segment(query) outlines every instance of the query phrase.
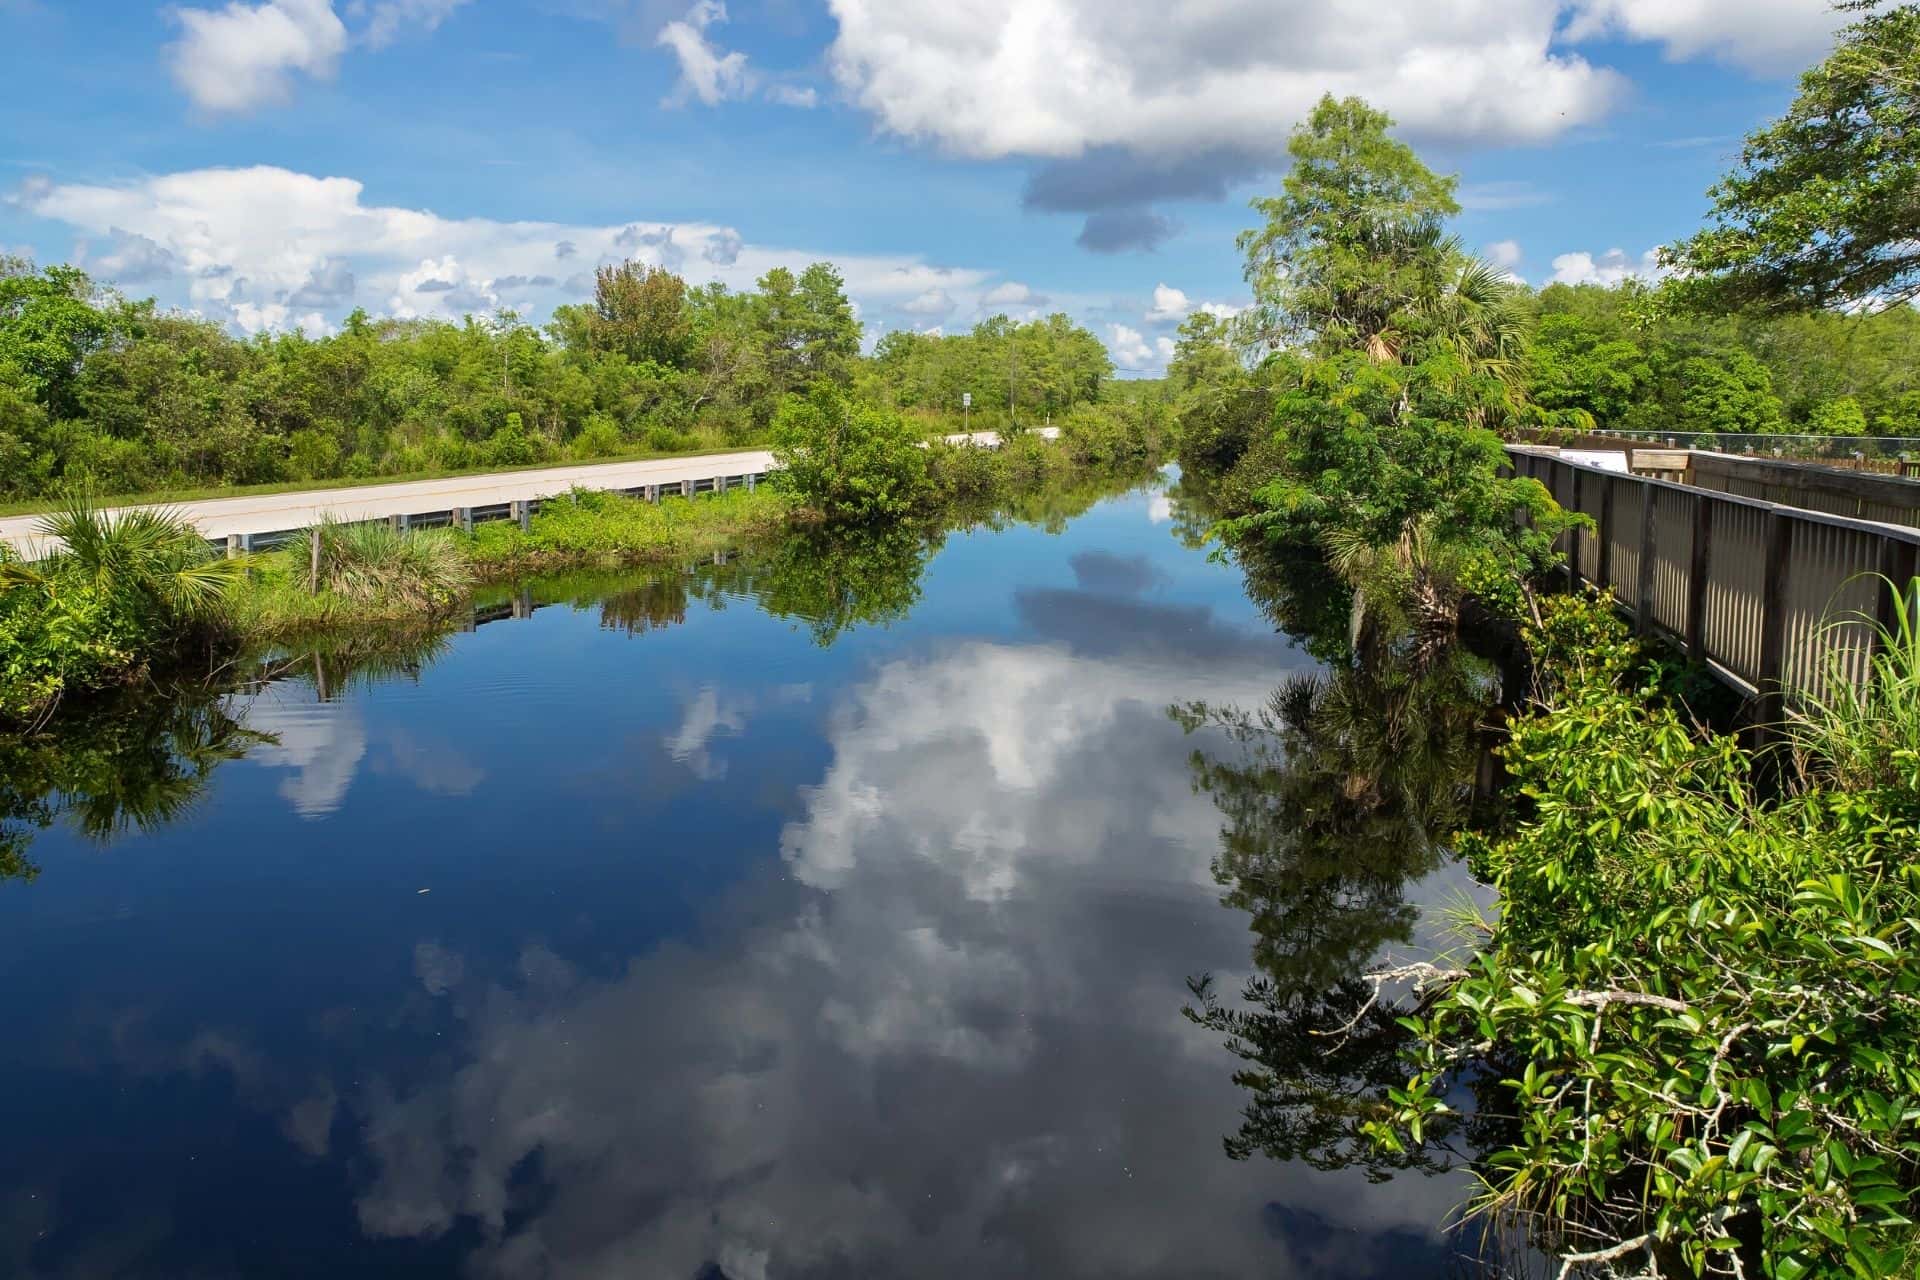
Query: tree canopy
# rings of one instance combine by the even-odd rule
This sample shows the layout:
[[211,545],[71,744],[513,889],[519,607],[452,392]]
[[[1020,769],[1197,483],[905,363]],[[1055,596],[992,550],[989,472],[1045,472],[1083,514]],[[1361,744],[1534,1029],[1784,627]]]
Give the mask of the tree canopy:
[[1737,169],[1713,188],[1712,225],[1666,252],[1666,262],[1688,275],[1676,286],[1682,299],[1699,308],[1753,307],[1780,310],[1893,304],[1920,298],[1920,4],[1883,9],[1882,0],[1854,0],[1841,6],[1867,15],[1846,29],[1832,55],[1802,76],[1799,94],[1785,116],[1748,136]]
[[459,320],[375,318],[356,310],[336,333],[272,332],[241,339],[211,321],[101,290],[80,270],[0,259],[0,500],[38,497],[76,489],[102,493],[420,473],[656,451],[739,447],[767,439],[782,400],[823,383],[908,415],[919,433],[960,428],[962,393],[973,392],[975,425],[984,429],[1065,412],[1102,396],[1113,369],[1101,340],[1062,314],[1019,325],[1003,316],[984,320],[971,334],[885,334],[875,357],[861,356],[863,331],[838,271],[828,264],[769,270],[750,291],[692,285],[672,272],[632,261],[600,267],[591,299],[557,308],[548,325],[536,326],[510,311]]

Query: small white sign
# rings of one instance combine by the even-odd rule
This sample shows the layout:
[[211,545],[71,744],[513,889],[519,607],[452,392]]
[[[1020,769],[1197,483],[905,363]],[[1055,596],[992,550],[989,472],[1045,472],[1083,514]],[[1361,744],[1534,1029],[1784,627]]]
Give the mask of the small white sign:
[[970,408],[972,399],[971,392],[963,392],[963,408]]

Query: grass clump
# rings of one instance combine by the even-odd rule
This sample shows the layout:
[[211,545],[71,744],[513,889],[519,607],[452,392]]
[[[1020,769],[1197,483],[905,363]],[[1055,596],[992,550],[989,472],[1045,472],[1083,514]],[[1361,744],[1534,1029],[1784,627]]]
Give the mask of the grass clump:
[[[1854,684],[1843,667],[1851,645],[1844,643],[1830,655],[1823,693],[1809,695],[1789,712],[1789,736],[1798,772],[1810,783],[1841,791],[1901,791],[1920,796],[1920,579],[1903,587],[1881,578],[1893,601],[1892,625],[1872,627],[1873,647],[1867,683]],[[1839,623],[1834,630],[1859,628],[1858,621]]]
[[543,501],[526,531],[509,522],[482,524],[475,529],[467,548],[478,571],[488,577],[571,566],[654,563],[710,553],[783,528],[794,512],[792,501],[769,487],[650,502],[617,494],[579,489]]
[[[235,601],[236,616],[244,633],[259,639],[282,639],[294,634],[349,625],[430,625],[465,597],[475,578],[471,557],[458,534],[432,530],[398,530],[383,522],[345,523],[327,520],[291,541],[285,548],[253,557],[254,575]],[[317,537],[319,554],[316,565],[313,544]]]

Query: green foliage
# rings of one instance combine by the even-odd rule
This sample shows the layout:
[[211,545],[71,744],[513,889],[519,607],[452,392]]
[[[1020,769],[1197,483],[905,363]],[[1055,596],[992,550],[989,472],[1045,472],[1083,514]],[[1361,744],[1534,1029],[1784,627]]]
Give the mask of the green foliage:
[[1754,356],[1737,349],[1717,358],[1691,357],[1681,363],[1678,374],[1684,388],[1672,429],[1687,432],[1766,433],[1780,430],[1781,404],[1772,392],[1770,373]]
[[1529,394],[1544,421],[1557,426],[1614,428],[1647,432],[1740,431],[1897,435],[1920,430],[1920,313],[1903,306],[1856,317],[1836,314],[1707,316],[1659,311],[1642,288],[1631,284],[1617,288],[1549,286],[1537,298],[1541,315],[1525,373]]
[[[1672,287],[1683,303],[1707,309],[1750,306],[1774,309],[1820,309],[1866,302],[1886,305],[1920,297],[1920,203],[1913,195],[1920,178],[1920,6],[1908,3],[1872,12],[1844,32],[1829,58],[1802,76],[1799,95],[1783,118],[1748,136],[1738,168],[1713,188],[1713,225],[1663,255],[1685,273]],[[1878,0],[1857,0],[1839,7],[1870,11],[1884,7]]]
[[131,691],[63,718],[57,733],[0,734],[0,880],[34,878],[39,870],[26,856],[33,834],[64,819],[89,838],[103,841],[129,830],[151,831],[184,815],[201,795],[208,775],[221,763],[238,757],[246,747],[266,739],[244,728],[231,713],[225,699],[211,690],[173,689]]
[[229,627],[228,599],[244,568],[242,562],[215,558],[207,543],[186,524],[160,511],[105,513],[76,498],[41,522],[40,534],[59,541],[59,549],[36,565],[21,564],[10,551],[0,552],[0,720],[33,721],[46,715],[66,692],[99,690],[128,679],[153,659],[176,655],[191,644],[223,636]]
[[[443,609],[464,595],[474,578],[464,551],[453,533],[431,530],[399,530],[379,521],[348,524],[327,521],[316,527],[319,545],[318,578],[320,588],[354,604],[402,608],[426,614]],[[302,569],[313,572],[309,540],[300,539],[285,553],[285,567],[296,577]]]
[[79,269],[60,265],[35,274],[28,263],[16,258],[0,257],[0,379],[18,384],[34,402],[56,413],[69,408],[72,387],[86,357],[107,340],[115,325],[110,314],[91,305],[93,285]]
[[1789,728],[1800,775],[1815,785],[1842,792],[1878,794],[1890,803],[1920,797],[1920,581],[1900,585],[1882,580],[1894,606],[1892,625],[1871,628],[1873,644],[1866,683],[1856,682],[1845,668],[1862,638],[1860,619],[1841,619],[1828,627],[1832,641],[1822,691],[1806,694],[1789,709]]
[[780,469],[773,477],[784,491],[834,523],[867,523],[899,519],[919,507],[930,495],[926,454],[917,431],[895,412],[849,401],[828,383],[819,383],[804,397],[789,398],[776,417],[773,433],[775,457]]
[[1227,908],[1247,913],[1255,975],[1244,984],[1237,1008],[1218,997],[1209,978],[1196,981],[1188,1018],[1225,1037],[1228,1049],[1245,1063],[1234,1078],[1250,1095],[1239,1131],[1225,1141],[1229,1155],[1303,1161],[1318,1169],[1364,1167],[1376,1180],[1404,1168],[1442,1168],[1453,1162],[1431,1146],[1390,1152],[1370,1141],[1361,1126],[1388,1114],[1385,1091],[1405,1080],[1404,1031],[1391,1004],[1372,1000],[1362,972],[1388,948],[1411,944],[1419,912],[1407,888],[1447,860],[1447,840],[1471,816],[1481,720],[1495,682],[1485,666],[1456,649],[1417,676],[1391,655],[1341,665],[1327,674],[1290,679],[1256,712],[1194,704],[1173,711],[1189,732],[1207,727],[1224,733],[1233,749],[1193,752],[1193,784],[1221,810],[1221,846],[1212,866]]
[[635,365],[649,363],[670,367],[684,363],[692,351],[693,319],[688,306],[686,282],[672,272],[633,261],[601,266],[596,270],[594,303],[588,318],[588,340],[595,351],[618,352]]
[[1332,554],[1334,566],[1365,579],[1378,604],[1420,596],[1444,619],[1450,619],[1470,574],[1484,583],[1523,583],[1553,563],[1552,541],[1569,521],[1536,481],[1511,476],[1500,441],[1491,432],[1466,424],[1472,402],[1457,395],[1458,368],[1440,361],[1414,366],[1382,364],[1351,354],[1300,365],[1297,380],[1276,396],[1274,451],[1264,459],[1268,478],[1248,494],[1248,507],[1220,523],[1219,532],[1230,540],[1257,538],[1272,544],[1320,548]]
[[1434,253],[1443,220],[1460,212],[1454,196],[1458,179],[1434,175],[1408,146],[1389,137],[1390,118],[1356,98],[1340,100],[1324,96],[1288,141],[1292,164],[1280,196],[1255,199],[1252,206],[1267,219],[1263,227],[1243,233],[1239,240],[1269,346],[1311,344],[1321,352],[1364,348],[1389,329],[1411,300],[1433,292],[1435,272],[1445,268]]
[[1860,437],[1869,434],[1866,415],[1859,402],[1851,397],[1844,396],[1823,402],[1816,407],[1807,425],[1811,433],[1841,437]]
[[42,497],[70,489],[122,494],[511,467],[632,452],[738,448],[765,442],[783,398],[823,382],[957,431],[962,392],[974,393],[978,428],[1041,420],[1104,397],[1113,368],[1101,341],[1062,314],[1019,326],[999,316],[955,337],[887,334],[873,360],[859,356],[861,330],[838,273],[829,265],[769,272],[750,293],[691,286],[670,272],[631,263],[601,268],[591,303],[561,306],[543,330],[507,311],[462,321],[374,319],[355,311],[337,335],[316,339],[297,332],[238,340],[211,322],[98,292],[81,272],[0,260],[0,500]]
[[[1058,313],[1020,325],[1001,315],[982,321],[969,332],[945,337],[897,330],[882,336],[875,348],[869,388],[863,383],[862,391],[877,401],[906,411],[937,416],[944,428],[957,432],[965,421],[977,429],[1003,429],[1016,422],[1030,425],[1102,398],[1114,371],[1106,346],[1094,334]],[[971,415],[962,414],[962,394],[974,396]]]
[[791,513],[790,501],[766,485],[755,490],[735,489],[725,493],[651,503],[622,495],[578,489],[543,501],[525,533],[509,521],[476,525],[470,551],[478,569],[489,574],[583,563],[630,563],[667,560],[708,553],[739,541],[778,530]]
[[1370,1130],[1388,1151],[1412,1150],[1453,1113],[1452,1085],[1493,1076],[1510,1095],[1511,1140],[1485,1157],[1486,1212],[1519,1216],[1564,1255],[1615,1248],[1619,1268],[1651,1260],[1666,1274],[1906,1276],[1920,1261],[1911,1213],[1920,1206],[1920,871],[1912,773],[1896,771],[1869,791],[1809,789],[1769,802],[1756,794],[1749,755],[1732,739],[1699,732],[1638,678],[1637,652],[1604,602],[1548,601],[1534,644],[1542,672],[1539,715],[1515,722],[1505,759],[1533,813],[1506,836],[1466,842],[1473,868],[1500,894],[1501,910],[1470,964],[1426,975],[1423,999],[1403,1023],[1414,1034],[1410,1078],[1386,1092],[1395,1116]]
[[831,646],[846,630],[858,626],[885,627],[905,617],[921,597],[921,583],[927,562],[942,540],[899,525],[875,527],[856,526],[803,531],[775,544],[756,561],[756,602],[769,616],[792,620],[804,626],[821,647]]

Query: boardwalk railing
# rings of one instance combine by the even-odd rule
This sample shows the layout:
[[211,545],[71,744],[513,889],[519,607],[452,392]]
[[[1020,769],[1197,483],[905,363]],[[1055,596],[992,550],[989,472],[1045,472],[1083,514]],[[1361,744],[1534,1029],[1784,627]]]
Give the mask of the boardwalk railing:
[[1880,578],[1908,587],[1920,565],[1920,530],[1814,511],[1602,468],[1527,446],[1508,446],[1517,473],[1540,480],[1564,509],[1590,515],[1596,527],[1563,535],[1561,545],[1574,581],[1592,583],[1632,612],[1641,631],[1665,633],[1743,692],[1772,699],[1822,693],[1833,672],[1854,683],[1866,680],[1874,630],[1866,621],[1891,622],[1895,600]]

